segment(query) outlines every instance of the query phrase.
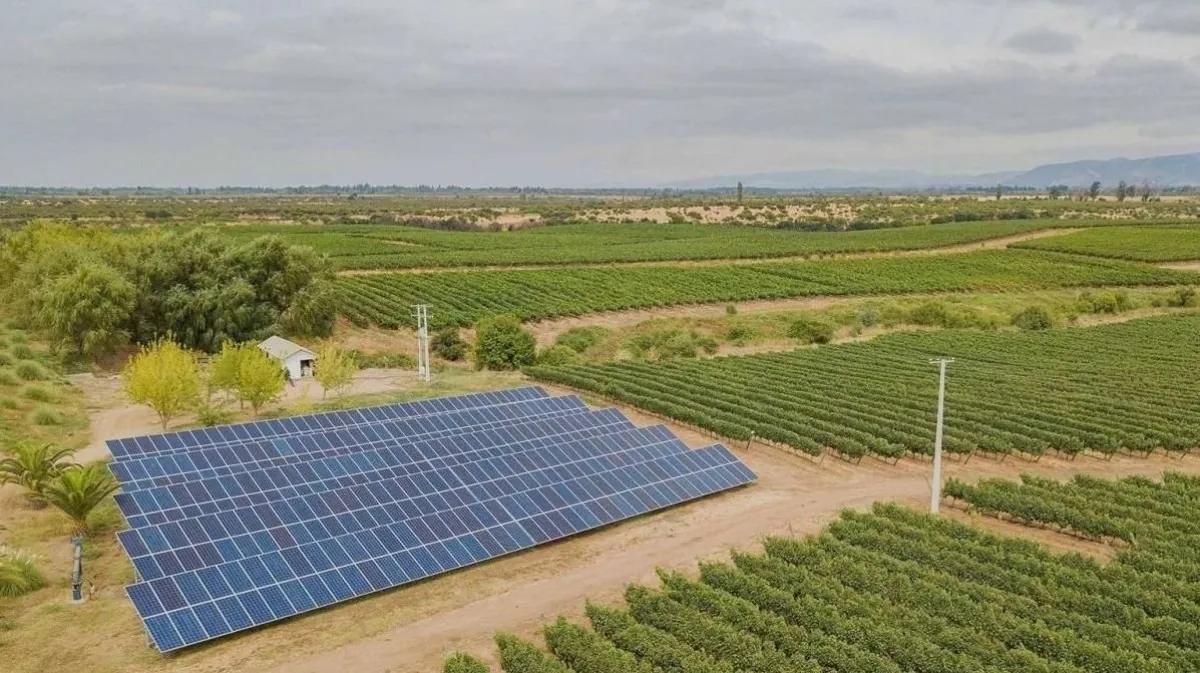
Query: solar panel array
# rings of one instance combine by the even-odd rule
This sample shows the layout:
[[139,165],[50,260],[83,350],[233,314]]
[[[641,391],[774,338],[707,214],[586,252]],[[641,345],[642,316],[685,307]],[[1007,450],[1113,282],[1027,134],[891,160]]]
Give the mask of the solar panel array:
[[592,411],[575,396],[552,397],[539,387],[526,388],[110,441],[111,468],[123,487],[115,498],[130,527],[117,535],[134,564],[138,580],[126,590],[158,650],[166,652],[497,557],[752,482],[757,477],[722,445],[691,450],[664,426],[638,428],[615,409]]

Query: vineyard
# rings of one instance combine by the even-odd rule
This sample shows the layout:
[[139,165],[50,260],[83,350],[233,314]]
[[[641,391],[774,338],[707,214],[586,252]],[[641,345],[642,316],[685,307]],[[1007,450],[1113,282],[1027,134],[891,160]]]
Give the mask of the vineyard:
[[1167,451],[1187,452],[1200,444],[1200,316],[1191,315],[1139,320],[1109,326],[1038,332],[988,332],[954,331],[893,333],[871,341],[772,354],[702,360],[612,363],[532,368],[527,372],[535,378],[593,392],[739,440],[756,437],[816,456],[827,450],[856,461],[868,455],[892,458],[932,451],[937,379],[930,357],[953,356],[947,391],[946,449],[959,454],[977,452],[1039,456],[1054,450],[1063,454]]
[[[1031,477],[1022,484],[989,481],[975,488],[951,481],[952,497],[976,509],[1043,525],[1055,524],[1069,532],[1125,538],[1132,543],[1106,565],[1079,554],[1058,555],[1031,541],[992,535],[952,520],[933,517],[893,504],[876,504],[869,513],[847,511],[818,538],[768,538],[762,554],[733,553],[732,563],[701,563],[699,579],[660,570],[661,589],[633,585],[626,589],[624,610],[590,603],[586,609],[590,630],[560,618],[542,630],[549,654],[529,642],[507,635],[496,636],[502,670],[508,673],[609,673],[613,671],[689,673],[777,672],[916,673],[1010,672],[1015,673],[1176,672],[1200,670],[1200,482],[1200,478],[1167,473],[1164,484],[1137,477],[1116,482],[1082,477],[1066,485]],[[445,670],[489,670],[463,654],[458,657],[477,666]]]
[[747,258],[768,258],[925,249],[971,243],[1059,226],[1054,220],[957,223],[844,232],[805,232],[763,227],[681,224],[577,224],[496,232],[440,231],[398,227],[359,228],[346,237],[367,237],[375,249],[367,253],[352,252],[356,247],[348,244],[335,262],[344,269],[395,269],[433,267],[539,265],[564,265]]
[[1017,247],[1150,262],[1164,262],[1200,260],[1200,226],[1174,226],[1132,227],[1115,227],[1103,229],[1091,229],[1045,239],[1025,241],[1013,245]]
[[992,250],[955,255],[686,267],[573,268],[555,269],[448,272],[432,274],[379,274],[339,278],[342,311],[354,324],[393,327],[412,324],[411,304],[429,304],[432,324],[469,326],[486,316],[505,313],[532,320],[617,310],[700,303],[731,302],[808,296],[1028,290],[1094,286],[1168,285],[1196,283],[1197,275],[1122,262],[1032,251]]

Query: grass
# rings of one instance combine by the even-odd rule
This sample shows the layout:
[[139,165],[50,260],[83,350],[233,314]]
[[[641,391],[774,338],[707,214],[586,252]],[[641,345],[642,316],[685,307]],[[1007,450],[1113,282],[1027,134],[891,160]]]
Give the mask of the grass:
[[14,372],[10,369],[0,369],[0,385],[9,386],[14,386],[19,385],[20,380]]
[[37,566],[37,559],[28,553],[0,545],[0,599],[15,598],[36,591],[46,585],[46,579]]
[[44,380],[48,377],[48,373],[45,367],[38,362],[31,360],[24,360],[16,364],[14,370],[15,374],[21,379],[27,381],[37,381]]
[[0,409],[15,410],[20,408],[20,404],[15,400],[11,398],[0,398]]
[[0,350],[0,366],[11,366],[14,362],[14,358],[9,354]]
[[41,426],[55,426],[62,425],[64,421],[63,415],[58,410],[46,407],[39,407],[32,414],[31,419],[34,424]]
[[55,401],[55,397],[52,391],[43,386],[35,385],[30,385],[23,390],[22,395],[25,398],[36,402],[51,403]]

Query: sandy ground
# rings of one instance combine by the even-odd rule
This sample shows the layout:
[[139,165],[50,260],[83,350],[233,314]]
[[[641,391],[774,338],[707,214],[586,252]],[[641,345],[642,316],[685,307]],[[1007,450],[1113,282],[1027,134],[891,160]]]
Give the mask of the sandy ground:
[[[727,258],[703,260],[669,260],[642,262],[629,262],[582,264],[571,264],[569,268],[610,267],[673,267],[724,266],[734,264],[757,264],[811,261],[815,259],[870,259],[888,257],[917,256],[967,253],[981,250],[1005,248],[1014,243],[1069,234],[1081,231],[1077,228],[1052,228],[1029,233],[935,248],[873,252],[839,253],[814,253],[807,256],[760,258]],[[483,271],[528,270],[551,268],[564,268],[569,265],[532,265],[448,267],[430,267],[399,269],[349,269],[337,273],[344,276],[377,275],[404,273],[441,273],[453,271]]]
[[[656,567],[693,571],[698,559],[724,558],[731,548],[753,549],[765,535],[816,533],[844,508],[865,508],[877,500],[898,500],[917,507],[928,506],[930,463],[909,459],[894,467],[870,460],[856,467],[831,458],[819,463],[766,446],[733,447],[761,478],[758,484],[479,567],[460,574],[454,595],[433,597],[433,603],[382,632],[326,651],[303,644],[266,670],[291,673],[436,671],[447,652],[462,649],[495,664],[491,635],[501,630],[534,638],[541,624],[560,615],[580,617],[586,599],[617,603],[628,582],[655,584]],[[946,475],[974,479],[984,476],[1015,476],[1025,471],[1064,479],[1081,472],[1101,475],[1158,474],[1165,469],[1200,472],[1200,458],[1187,459],[1118,457],[1109,462],[1084,457],[1074,462],[1048,458],[1036,463],[1013,458],[1003,463],[976,457],[967,464],[949,463]],[[1062,551],[1079,551],[1099,556],[1107,555],[1107,548],[1039,529],[1029,535]],[[697,433],[676,427],[678,434],[696,447],[713,441]],[[1003,532],[1026,532],[1023,528],[986,519],[985,527]],[[639,423],[651,424],[659,421],[632,411],[628,414]],[[974,521],[979,518],[948,509],[946,516]]]
[[[110,456],[105,445],[106,440],[163,432],[158,416],[149,407],[130,404],[120,391],[120,381],[118,376],[96,377],[90,373],[70,376],[71,383],[83,391],[91,430],[91,440],[87,446],[76,453],[74,458],[77,462],[86,463],[105,459]],[[366,369],[357,374],[352,384],[339,394],[356,395],[388,392],[410,388],[418,382],[414,371],[387,369]],[[292,405],[306,397],[313,402],[323,399],[324,388],[314,380],[309,379],[287,386],[280,405]],[[194,423],[194,416],[189,415],[172,420],[170,428]],[[236,411],[238,406],[234,403],[225,405],[230,411]]]
[[1200,272],[1200,261],[1188,261],[1186,262],[1175,262],[1162,264],[1158,265],[1162,268],[1187,271],[1193,271]]

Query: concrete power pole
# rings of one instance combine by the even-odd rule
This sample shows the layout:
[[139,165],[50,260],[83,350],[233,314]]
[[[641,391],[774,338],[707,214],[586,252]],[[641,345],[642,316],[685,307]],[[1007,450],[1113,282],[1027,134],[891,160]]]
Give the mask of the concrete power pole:
[[947,365],[955,360],[946,358],[941,358],[930,361],[939,365],[939,382],[938,401],[933,464],[933,475],[931,499],[931,513],[937,515],[940,511],[940,505],[942,486],[942,455],[945,396],[945,388]]
[[429,351],[428,316],[428,305],[423,305],[414,305],[417,324],[418,350],[418,374],[422,381],[429,382],[431,378]]

